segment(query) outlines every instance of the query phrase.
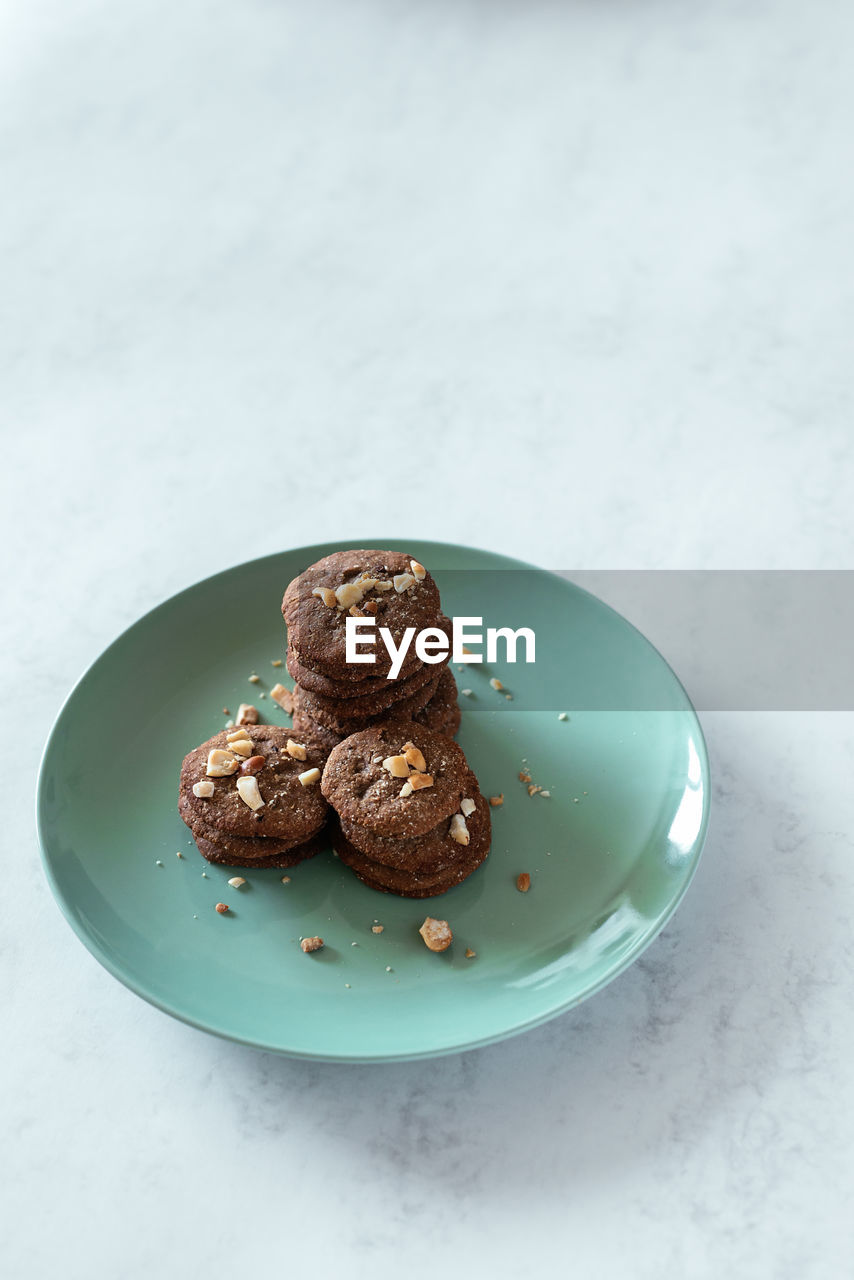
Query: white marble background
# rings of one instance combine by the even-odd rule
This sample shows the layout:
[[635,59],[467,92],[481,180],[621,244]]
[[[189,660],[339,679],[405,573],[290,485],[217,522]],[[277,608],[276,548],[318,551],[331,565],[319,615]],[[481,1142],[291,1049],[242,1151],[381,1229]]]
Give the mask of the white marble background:
[[639,964],[581,1009],[506,1044],[431,1063],[345,1069],[275,1058],[217,1041],[158,1014],[101,971],[61,919],[40,870],[31,815],[38,752],[67,688],[117,631],[162,597],[232,562],[305,541],[390,533],[474,542],[559,568],[852,567],[852,8],[848,0],[634,0],[124,0],[8,0],[0,9],[0,361],[4,550],[4,865],[0,915],[4,1015],[0,1075],[3,1266],[25,1280],[292,1275],[506,1278],[561,1270],[572,1275],[822,1280],[851,1273],[854,1123],[851,920],[854,727],[850,716],[716,714],[705,718],[715,780],[713,821],[701,872],[676,918]]

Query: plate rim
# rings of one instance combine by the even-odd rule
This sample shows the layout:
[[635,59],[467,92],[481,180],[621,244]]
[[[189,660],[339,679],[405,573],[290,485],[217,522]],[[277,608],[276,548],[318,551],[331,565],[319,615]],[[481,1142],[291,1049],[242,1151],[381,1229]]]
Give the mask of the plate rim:
[[692,720],[703,782],[703,808],[700,827],[692,845],[691,863],[677,892],[649,932],[642,935],[617,965],[580,993],[531,1018],[500,1031],[457,1044],[409,1052],[356,1055],[291,1049],[239,1034],[195,1017],[146,989],[130,974],[119,967],[94,934],[87,931],[67,900],[55,876],[47,845],[44,793],[48,758],[66,711],[91,673],[126,636],[165,606],[223,576],[295,552],[314,556],[308,563],[342,545],[341,540],[282,549],[224,567],[162,598],[119,632],[84,669],[61,702],[48,733],[40,757],[35,795],[35,816],[40,859],[51,893],[65,920],[93,958],[129,991],[169,1016],[210,1035],[254,1049],[298,1060],[359,1065],[427,1060],[475,1050],[510,1039],[549,1022],[583,1003],[621,976],[649,948],[674,916],[693,882],[705,845],[711,814],[711,775],[708,748],[699,715],[682,681],[659,649],[625,616],[594,593],[554,571],[488,548],[432,539],[396,537],[392,539],[370,538],[349,544],[355,546],[381,545],[390,549],[408,549],[417,544],[501,558],[520,568],[552,575],[612,614],[620,625],[631,630],[661,661],[685,699],[684,710]]

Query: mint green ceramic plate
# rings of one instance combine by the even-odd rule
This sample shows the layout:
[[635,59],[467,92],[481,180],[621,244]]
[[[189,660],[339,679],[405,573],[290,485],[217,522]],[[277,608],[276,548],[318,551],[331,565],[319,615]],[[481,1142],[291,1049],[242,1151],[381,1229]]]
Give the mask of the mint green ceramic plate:
[[[241,1042],[302,1057],[341,1061],[376,1061],[437,1055],[496,1041],[552,1018],[600,989],[635,960],[668,920],[688,886],[699,857],[708,819],[708,762],[701,730],[686,693],[657,651],[619,615],[567,581],[498,555],[450,545],[374,539],[350,544],[400,547],[414,552],[435,574],[447,614],[483,616],[487,625],[532,626],[538,639],[535,665],[499,663],[457,672],[464,718],[459,739],[487,795],[504,793],[504,806],[493,810],[494,843],[488,861],[467,882],[439,898],[418,902],[382,895],[365,887],[328,852],[289,872],[245,871],[245,889],[228,888],[229,870],[204,863],[176,812],[177,777],[184,753],[224,726],[223,708],[254,700],[272,722],[288,723],[271,699],[258,700],[284,673],[270,662],[282,656],[284,635],[279,603],[287,581],[335,545],[292,550],[228,570],[175,596],[139,620],[104,652],[70,694],[47,743],[38,788],[39,832],[47,874],[59,904],[85,945],[111,973],[152,1004],[195,1026]],[[427,913],[450,920],[456,940],[446,954],[428,953],[416,931]],[[551,795],[531,797],[517,775],[524,769]],[[318,933],[326,948],[305,956],[297,939]],[[533,887],[523,896],[514,886],[518,872],[529,871]],[[514,695],[510,701],[488,684],[497,675]],[[217,915],[216,902],[229,902],[231,915]]]

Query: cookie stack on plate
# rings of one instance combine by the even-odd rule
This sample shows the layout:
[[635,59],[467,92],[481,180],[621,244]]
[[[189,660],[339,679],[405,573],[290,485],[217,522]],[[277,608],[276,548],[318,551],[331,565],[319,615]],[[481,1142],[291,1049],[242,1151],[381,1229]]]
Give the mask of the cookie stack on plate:
[[428,898],[444,892],[467,878],[488,856],[491,834],[490,809],[460,748],[446,736],[413,722],[396,721],[366,729],[348,737],[332,750],[324,768],[321,785],[325,797],[338,815],[338,826],[333,826],[332,839],[337,855],[368,887],[410,898]]
[[[422,661],[412,639],[393,679],[388,677],[394,662],[378,632],[385,627],[398,650],[408,628],[416,635],[430,628],[436,641],[445,636],[450,649],[451,625],[442,613],[437,585],[422,565],[405,553],[379,550],[356,550],[334,553],[313,564],[288,585],[281,608],[288,628],[287,667],[295,682],[293,732],[325,755],[349,735],[391,720],[415,721],[452,737],[460,723],[456,684],[448,667],[449,655],[434,663]],[[360,651],[374,653],[374,663],[347,663],[345,626],[347,616],[375,619],[375,626],[363,630],[374,642]]]
[[289,730],[277,726],[247,725],[230,731],[224,730],[186,755],[181,767],[178,812],[191,831],[201,854],[210,862],[243,867],[289,867],[318,853],[326,844],[319,837],[329,811],[320,787],[322,761],[311,747],[294,741]]

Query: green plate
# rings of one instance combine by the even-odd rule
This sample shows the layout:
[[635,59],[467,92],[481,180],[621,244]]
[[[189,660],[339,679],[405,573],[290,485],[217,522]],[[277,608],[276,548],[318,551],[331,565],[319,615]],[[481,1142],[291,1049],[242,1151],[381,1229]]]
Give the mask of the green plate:
[[[329,851],[291,871],[288,885],[277,870],[243,871],[249,883],[237,891],[226,884],[233,871],[204,863],[176,811],[177,783],[182,756],[225,724],[222,708],[253,700],[272,723],[289,723],[274,703],[257,697],[285,674],[270,664],[284,652],[280,602],[285,584],[312,561],[338,548],[330,544],[292,550],[233,568],[180,593],[145,615],[110,646],[79,682],[62,708],[45,749],[38,786],[38,826],[44,861],[54,895],[83,943],[112,974],[155,1006],[195,1026],[240,1042],[305,1058],[340,1061],[413,1059],[487,1044],[542,1023],[595,993],[636,959],[672,915],[696,869],[708,821],[709,775],[703,734],[686,693],[658,652],[618,614],[569,582],[506,557],[453,545],[376,539],[349,544],[408,549],[434,572],[447,614],[483,616],[487,625],[526,625],[536,630],[537,662],[472,666],[457,674],[464,716],[459,740],[487,795],[504,794],[504,805],[493,810],[493,847],[487,862],[466,882],[438,898],[411,902],[364,887]],[[416,931],[427,913],[450,921],[456,940],[445,954],[428,953]],[[326,948],[305,956],[297,940],[318,933]],[[523,769],[550,794],[530,796],[518,775]],[[527,870],[533,882],[527,895],[516,891],[516,876]],[[490,676],[500,677],[513,699],[489,686]],[[214,912],[218,900],[231,905],[229,916]]]

